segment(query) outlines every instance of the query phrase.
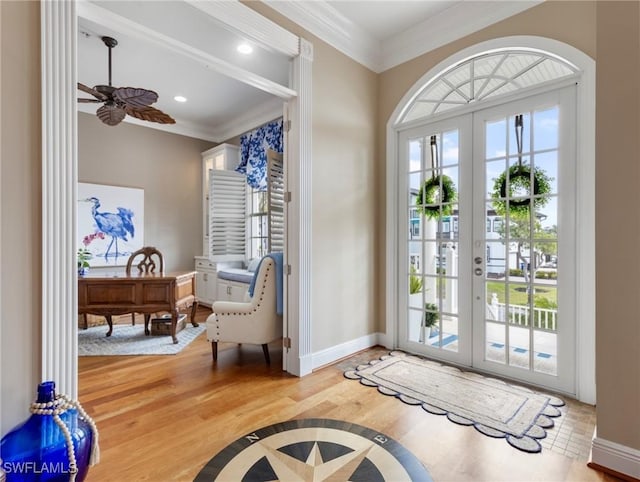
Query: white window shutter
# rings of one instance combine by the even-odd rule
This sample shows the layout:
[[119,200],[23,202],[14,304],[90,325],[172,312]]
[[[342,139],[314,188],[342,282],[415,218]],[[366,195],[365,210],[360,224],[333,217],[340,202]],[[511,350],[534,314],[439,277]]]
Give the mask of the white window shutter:
[[211,169],[210,173],[209,194],[209,258],[218,261],[233,261],[244,260],[245,254],[246,199],[245,176],[234,171]]
[[268,201],[268,221],[269,243],[269,252],[284,252],[284,206],[285,200],[283,155],[268,149],[267,177]]

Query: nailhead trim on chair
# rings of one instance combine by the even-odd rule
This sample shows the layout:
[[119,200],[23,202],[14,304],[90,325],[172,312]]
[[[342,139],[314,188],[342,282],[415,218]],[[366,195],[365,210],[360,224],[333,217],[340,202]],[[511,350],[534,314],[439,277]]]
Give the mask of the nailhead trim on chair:
[[[264,298],[263,299],[265,288],[266,290],[266,281],[263,284],[261,294],[260,292],[260,297],[259,301],[256,306],[253,310],[253,312],[256,312]],[[245,316],[246,316],[250,313],[222,313],[220,314],[216,314],[216,322],[219,323],[218,316],[231,315],[237,316],[241,314]],[[270,271],[271,267],[267,265],[267,275],[269,271]],[[218,324],[216,324],[216,328],[219,330],[220,328]],[[219,337],[220,336],[219,332],[217,332],[217,336]],[[266,280],[266,275],[265,274],[265,278]]]

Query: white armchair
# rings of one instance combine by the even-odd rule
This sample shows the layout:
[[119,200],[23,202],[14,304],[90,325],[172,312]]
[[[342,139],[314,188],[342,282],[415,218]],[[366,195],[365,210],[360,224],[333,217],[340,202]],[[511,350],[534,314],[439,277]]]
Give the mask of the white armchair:
[[206,320],[207,338],[212,344],[213,361],[217,361],[217,346],[219,342],[249,343],[262,345],[263,352],[268,365],[270,361],[268,343],[282,337],[282,315],[277,315],[276,276],[276,268],[274,260],[267,256],[261,263],[256,280],[253,297],[244,302],[236,302],[220,301],[214,302],[212,308],[213,312]]

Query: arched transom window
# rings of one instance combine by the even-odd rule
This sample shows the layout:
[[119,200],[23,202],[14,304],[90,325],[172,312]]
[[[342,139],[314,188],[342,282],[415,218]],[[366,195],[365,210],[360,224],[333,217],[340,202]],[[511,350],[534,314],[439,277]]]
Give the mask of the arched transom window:
[[404,123],[427,117],[476,102],[492,99],[523,89],[527,89],[574,76],[578,70],[575,66],[548,54],[531,50],[508,50],[510,51],[490,52],[467,59],[451,67],[425,85],[417,94],[399,120]]

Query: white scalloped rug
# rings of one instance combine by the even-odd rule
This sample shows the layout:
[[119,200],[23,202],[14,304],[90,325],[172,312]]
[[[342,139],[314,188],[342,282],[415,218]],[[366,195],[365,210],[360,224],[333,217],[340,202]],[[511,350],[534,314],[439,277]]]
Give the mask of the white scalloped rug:
[[111,337],[106,337],[108,326],[99,326],[78,330],[78,356],[85,356],[160,355],[173,355],[178,353],[183,349],[204,331],[206,327],[206,323],[200,323],[198,327],[193,327],[188,321],[186,327],[177,334],[178,344],[173,344],[171,336],[148,336],[144,334],[144,324],[129,325],[119,324],[114,324]]
[[546,437],[546,430],[554,426],[553,418],[562,415],[558,407],[565,405],[561,399],[546,394],[532,391],[520,386],[510,385],[500,380],[486,377],[397,351],[343,373],[346,378],[359,380],[364,385],[377,387],[380,393],[396,397],[409,405],[420,405],[427,412],[446,416],[450,421],[463,425],[473,425],[480,433],[497,438],[505,438],[509,444],[523,451],[534,453],[542,451],[538,440]]

